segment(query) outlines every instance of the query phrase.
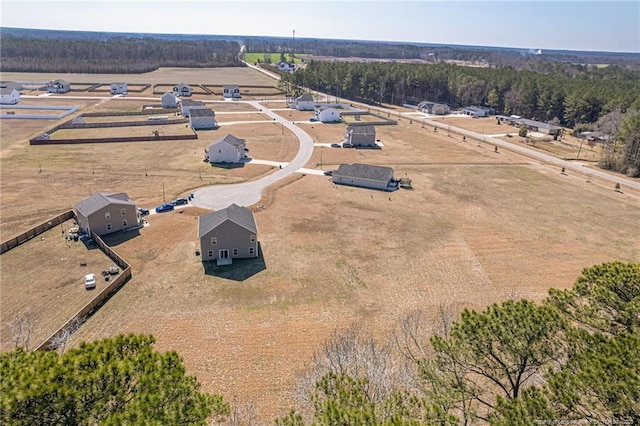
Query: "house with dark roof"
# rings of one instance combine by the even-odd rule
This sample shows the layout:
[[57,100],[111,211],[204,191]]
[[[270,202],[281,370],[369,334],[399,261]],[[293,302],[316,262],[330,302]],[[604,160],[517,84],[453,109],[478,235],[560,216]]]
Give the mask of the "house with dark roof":
[[194,108],[204,108],[205,106],[204,102],[200,101],[193,100],[187,99],[183,99],[185,100],[180,100],[180,106],[182,115],[186,118],[189,118],[190,114],[190,110]]
[[393,191],[397,189],[397,184],[393,178],[393,169],[389,167],[376,166],[356,163],[350,164],[341,164],[337,170],[333,171],[332,178],[332,182],[336,184],[355,186],[386,191]]
[[246,147],[246,143],[245,139],[240,139],[230,134],[228,134],[223,137],[213,142],[206,151],[207,154],[206,159],[209,163],[239,163],[246,157],[249,150]]
[[217,123],[215,117],[215,112],[209,108],[205,108],[200,107],[196,108],[191,108],[189,112],[189,120],[191,128],[195,130],[204,129],[213,129],[217,127]]
[[207,261],[216,260],[218,265],[231,264],[233,258],[253,258],[259,256],[258,237],[258,231],[253,212],[247,208],[232,204],[228,207],[215,212],[199,216],[198,221],[198,237],[200,241],[202,260]]
[[345,135],[345,142],[351,144],[355,147],[377,147],[376,142],[376,134],[375,127],[366,125],[362,126],[354,126],[351,125],[347,127]]
[[315,102],[312,95],[307,93],[295,98],[292,102],[291,107],[301,111],[306,110],[311,111],[315,110]]
[[175,95],[171,92],[167,92],[162,95],[161,99],[161,103],[163,108],[176,108],[178,105],[177,99]]
[[541,133],[554,136],[559,134],[560,130],[560,127],[556,126],[546,123],[528,119],[522,118],[516,121],[518,124],[526,126],[529,131]]
[[70,91],[70,83],[65,80],[60,79],[56,79],[51,81],[47,83],[47,92],[52,93],[66,93]]
[[192,89],[190,85],[183,83],[181,83],[173,87],[173,92],[175,96],[180,97],[188,97],[192,96]]
[[111,84],[110,91],[112,95],[121,94],[127,94],[128,92],[128,86],[126,82],[114,82],[112,83]]
[[135,203],[130,199],[126,193],[117,193],[113,194],[101,193],[97,193],[76,204],[75,208],[78,225],[81,230],[89,235],[94,232],[98,235],[103,235],[127,229],[137,225],[137,211]]
[[229,85],[223,85],[223,97],[226,98],[241,98],[241,95],[239,85],[227,84]]

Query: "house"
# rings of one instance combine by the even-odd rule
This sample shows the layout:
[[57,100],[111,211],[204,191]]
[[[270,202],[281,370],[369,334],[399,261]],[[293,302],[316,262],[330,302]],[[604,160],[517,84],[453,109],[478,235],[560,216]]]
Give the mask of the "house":
[[277,61],[275,65],[277,66],[279,70],[287,72],[291,72],[295,71],[295,65],[293,64],[288,63],[284,61]]
[[138,224],[137,217],[137,211],[135,203],[130,199],[126,193],[107,194],[105,193],[97,193],[75,205],[77,222],[80,229],[89,235],[93,232],[99,235],[103,235],[118,231],[127,229]]
[[175,95],[171,92],[166,92],[161,98],[161,103],[163,108],[176,108],[178,105],[177,99]]
[[332,107],[326,106],[323,106],[315,108],[315,118],[319,121],[324,123],[327,122],[341,122],[340,111],[337,109]]
[[307,93],[302,95],[298,97],[293,100],[291,106],[296,109],[302,111],[315,111],[315,102],[312,95]]
[[218,265],[231,264],[233,258],[253,258],[259,256],[258,239],[258,231],[253,212],[247,208],[232,204],[228,207],[215,212],[199,216],[198,221],[198,237],[200,241],[201,252],[203,261],[216,260]]
[[393,169],[389,167],[374,166],[370,165],[355,163],[350,164],[341,164],[337,170],[333,171],[332,178],[333,183],[381,190],[386,191],[392,191],[397,189],[397,184],[393,179]]
[[223,85],[223,97],[226,98],[239,98],[241,97],[240,90],[238,85]]
[[228,134],[223,137],[215,141],[208,147],[206,159],[209,163],[238,163],[247,156],[248,149],[246,147],[246,140],[237,138],[230,134]]
[[372,147],[376,146],[376,134],[374,126],[348,126],[345,135],[345,142],[352,144],[354,147],[363,146],[368,146]]
[[470,106],[463,109],[462,112],[464,114],[473,117],[473,118],[486,117],[495,113],[495,110],[491,108],[479,106]]
[[191,128],[195,130],[202,129],[212,129],[217,127],[217,124],[214,111],[209,108],[199,107],[195,108],[191,108],[189,112],[189,120]]
[[70,91],[70,83],[66,81],[61,79],[56,79],[58,80],[53,80],[47,83],[47,92],[52,93],[66,93]]
[[20,93],[15,85],[10,85],[2,84],[0,87],[0,104],[17,104],[20,100]]
[[529,131],[541,133],[554,136],[558,135],[560,131],[560,127],[556,126],[546,123],[528,119],[522,118],[516,121],[518,124],[526,126]]
[[190,97],[192,94],[192,88],[188,85],[184,83],[181,83],[173,87],[173,92],[175,96],[180,97]]
[[110,91],[112,95],[123,94],[127,94],[128,90],[128,87],[126,82],[113,82],[112,84],[111,82],[111,87]]
[[445,104],[426,101],[424,101],[418,104],[418,110],[425,113],[436,115],[445,115],[449,113],[449,106]]
[[180,106],[182,115],[186,118],[189,118],[190,114],[190,110],[194,108],[204,108],[205,106],[204,102],[200,101],[190,100],[186,99],[188,100],[181,100],[180,102]]

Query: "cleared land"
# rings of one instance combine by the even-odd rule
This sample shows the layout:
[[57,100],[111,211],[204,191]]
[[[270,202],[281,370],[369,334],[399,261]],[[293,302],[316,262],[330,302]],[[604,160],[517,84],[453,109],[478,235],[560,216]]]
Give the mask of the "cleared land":
[[[131,332],[150,333],[157,337],[159,350],[178,349],[190,373],[196,374],[206,391],[222,393],[226,399],[253,402],[260,420],[268,424],[289,410],[296,376],[335,329],[360,321],[382,336],[404,312],[418,308],[432,311],[441,303],[478,308],[511,296],[542,300],[549,287],[568,288],[584,267],[609,260],[640,261],[640,197],[632,191],[614,192],[609,184],[586,183],[583,176],[560,174],[558,170],[503,150],[496,154],[491,145],[459,138],[403,118],[398,126],[376,127],[383,150],[317,148],[308,168],[321,160],[325,169],[350,161],[393,166],[396,177],[411,177],[414,189],[389,193],[333,185],[327,176],[295,175],[266,191],[256,213],[262,256],[259,260],[239,261],[226,268],[205,267],[194,251],[197,246],[196,217],[204,211],[194,208],[149,217],[150,226],[128,241],[110,240],[114,247],[132,265],[133,277],[76,335],[75,342]],[[108,146],[27,147],[23,141],[2,139],[2,230],[23,227],[98,190],[125,190],[144,207],[160,203],[164,184],[168,199],[204,185],[253,179],[270,168],[252,165],[230,170],[214,168],[202,162],[204,141],[122,144]],[[252,156],[266,160],[294,155],[297,142],[278,124],[247,123],[207,133],[213,137],[230,131],[247,140]],[[346,124],[301,123],[302,127],[318,142],[341,141]],[[38,161],[43,161],[43,173],[38,172]],[[5,144],[14,149],[5,155]],[[251,141],[264,136],[264,143]]]
[[[68,221],[1,255],[2,269],[2,296],[0,300],[0,307],[2,326],[0,330],[0,347],[3,351],[13,349],[12,337],[6,324],[17,316],[29,319],[34,327],[30,343],[31,348],[40,344],[94,297],[105,285],[100,273],[114,263],[96,246],[88,248],[83,242],[66,241],[64,232],[73,226],[73,221]],[[84,286],[84,275],[94,272],[98,278],[96,290],[86,290]]]

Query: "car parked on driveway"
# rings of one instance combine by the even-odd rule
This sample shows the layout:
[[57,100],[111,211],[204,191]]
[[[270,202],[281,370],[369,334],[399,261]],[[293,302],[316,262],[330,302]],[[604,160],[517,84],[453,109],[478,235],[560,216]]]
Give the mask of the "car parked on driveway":
[[340,148],[343,146],[339,143],[333,143],[332,142],[331,147],[336,148]]
[[85,277],[85,288],[88,289],[94,289],[96,286],[96,278],[95,274],[87,274]]
[[150,214],[149,209],[145,208],[138,208],[138,214],[141,216],[145,216]]
[[183,205],[188,204],[188,200],[185,198],[176,198],[170,203],[173,204],[175,206],[179,205]]
[[324,175],[327,176],[332,176],[333,174],[333,170],[326,170],[328,171],[324,171]]
[[158,213],[170,211],[174,210],[174,205],[170,203],[166,203],[155,208],[156,213]]

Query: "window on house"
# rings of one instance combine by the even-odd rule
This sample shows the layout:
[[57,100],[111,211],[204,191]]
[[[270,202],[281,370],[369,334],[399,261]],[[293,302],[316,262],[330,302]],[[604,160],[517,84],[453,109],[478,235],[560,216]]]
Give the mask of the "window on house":
[[254,249],[253,247],[249,247],[249,255],[254,255]]
[[208,256],[209,258],[213,257],[213,251],[209,250],[208,252]]
[[212,237],[211,240],[211,245],[217,245],[217,237]]
[[106,212],[105,215],[105,219],[107,220],[111,219],[111,217],[110,212]]
[[126,210],[127,209],[123,208],[121,210],[121,216],[126,216]]
[[111,223],[107,223],[106,226],[106,228],[109,232],[112,228],[112,227]]
[[123,226],[126,227],[128,224],[126,219],[122,221]]
[[256,240],[256,235],[252,235],[251,234],[250,239],[251,242],[255,242]]
[[238,250],[239,249],[235,248],[233,250],[233,256],[237,256],[238,254]]

